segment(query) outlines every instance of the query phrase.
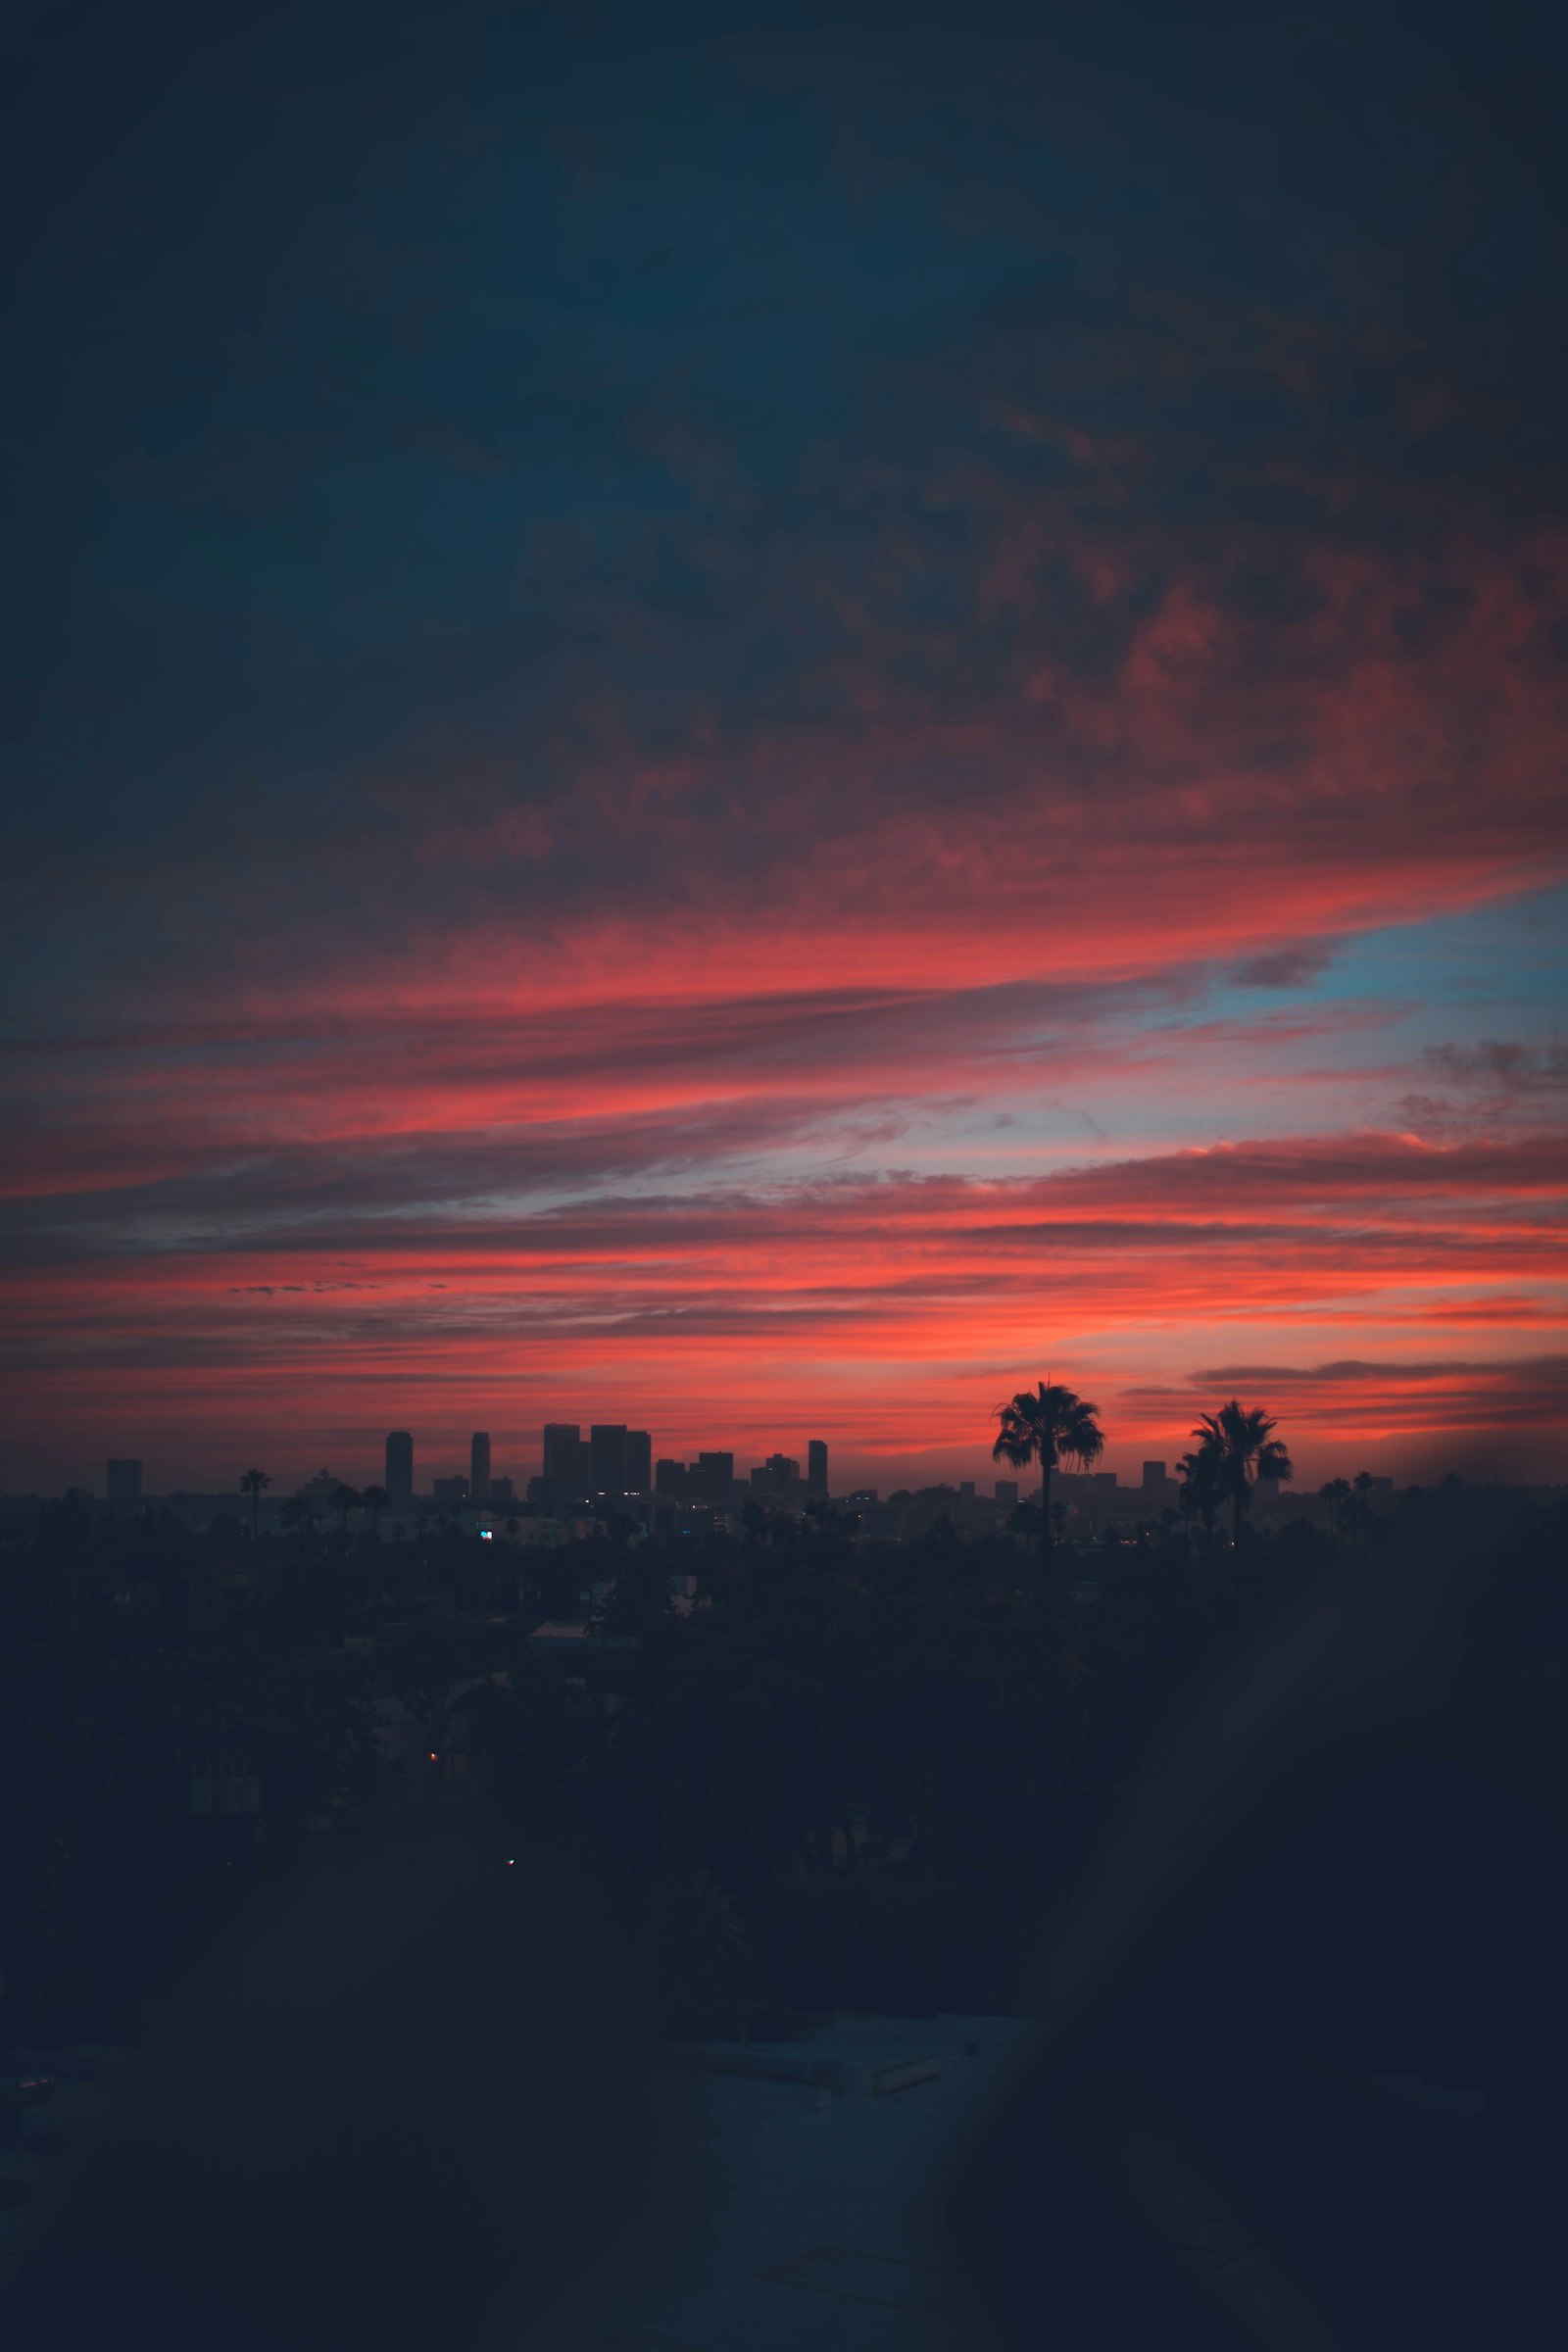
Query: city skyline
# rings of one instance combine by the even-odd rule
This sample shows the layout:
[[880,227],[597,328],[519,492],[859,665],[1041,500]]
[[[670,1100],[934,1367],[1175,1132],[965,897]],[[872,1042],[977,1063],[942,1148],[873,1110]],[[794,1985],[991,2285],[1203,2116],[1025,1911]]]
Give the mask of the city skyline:
[[[506,1506],[526,1504],[530,1481],[555,1477],[564,1493],[572,1482],[549,1471],[549,1429],[592,1427],[580,1422],[516,1433],[515,1446],[503,1439],[499,1452],[486,1432],[446,1443],[402,1429],[382,1436],[374,1474],[366,1471],[363,1453],[322,1462],[316,1453],[269,1474],[271,1507],[328,1472],[359,1490],[380,1484],[396,1505],[460,1481],[469,1501],[484,1502],[473,1478],[476,1437],[485,1438],[487,1475],[504,1490]],[[1038,1471],[1008,1476],[999,1471],[990,1446],[955,1451],[938,1466],[894,1456],[874,1461],[875,1477],[868,1477],[863,1462],[846,1462],[830,1440],[807,1440],[794,1461],[800,1498],[842,1496],[872,1487],[881,1494],[939,1487],[1013,1490],[1026,1497],[1038,1485]],[[167,1459],[119,1456],[91,1467],[66,1485],[115,1497],[117,1472],[122,1501],[162,1493],[238,1493],[240,1473],[211,1479],[179,1475]],[[1154,1471],[1174,1490],[1176,1465],[1200,1431],[1169,1431],[1163,1455],[1111,1444],[1091,1471],[1062,1464],[1057,1479],[1114,1482],[1123,1493],[1149,1488]],[[647,1483],[618,1491],[650,1496],[661,1491],[655,1472],[684,1464],[720,1463],[738,1493],[783,1449],[764,1454],[761,1440],[754,1449],[694,1446],[665,1455],[651,1447]],[[1311,1495],[1327,1479],[1368,1472],[1381,1492],[1407,1482],[1374,1464],[1368,1446],[1354,1443],[1333,1454],[1293,1450],[1297,1475],[1285,1494]],[[1428,1466],[1428,1484],[1451,1474],[1455,1465],[1439,1461]],[[1495,1473],[1500,1484],[1558,1485],[1561,1479],[1512,1479]],[[820,1481],[812,1477],[819,1448],[823,1458]],[[591,1474],[581,1491],[593,1492]],[[1476,1483],[1491,1483],[1484,1469]]]

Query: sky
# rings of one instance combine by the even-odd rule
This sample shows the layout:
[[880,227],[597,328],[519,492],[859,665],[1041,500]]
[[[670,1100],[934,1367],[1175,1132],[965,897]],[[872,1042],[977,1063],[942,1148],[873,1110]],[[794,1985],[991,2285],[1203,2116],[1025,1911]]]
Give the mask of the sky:
[[1114,1469],[1182,1452],[1197,1415],[1234,1394],[1276,1414],[1303,1484],[1344,1473],[1567,1478],[1568,514],[1563,447],[1568,34],[1536,6],[690,7],[26,6],[5,98],[3,490],[8,567],[0,878],[0,1490],[100,1485],[108,1454],[140,1455],[150,1489],[377,1474],[385,1430],[414,1430],[421,1484],[489,1429],[498,1471],[534,1472],[547,1418],[649,1427],[658,1455],[832,1445],[834,1486],[988,1475],[997,1403],[1045,1377],[1098,1404]]

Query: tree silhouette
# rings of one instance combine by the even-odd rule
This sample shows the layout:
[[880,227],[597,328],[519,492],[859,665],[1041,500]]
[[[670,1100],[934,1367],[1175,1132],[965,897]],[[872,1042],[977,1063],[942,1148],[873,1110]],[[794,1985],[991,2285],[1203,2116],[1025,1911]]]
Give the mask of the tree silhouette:
[[1212,1553],[1214,1522],[1224,1495],[1220,1457],[1214,1448],[1201,1446],[1182,1456],[1177,1465],[1177,1474],[1181,1484],[1178,1501],[1180,1514],[1190,1520],[1197,1518],[1202,1525],[1206,1548]]
[[1039,1382],[1036,1393],[1021,1392],[996,1410],[1002,1428],[993,1447],[993,1458],[1020,1469],[1035,1460],[1041,1468],[1041,1550],[1045,1560],[1052,1556],[1051,1480],[1053,1471],[1062,1460],[1073,1460],[1084,1469],[1102,1456],[1104,1441],[1095,1417],[1098,1408],[1061,1385]]
[[1370,1500],[1374,1483],[1372,1474],[1364,1470],[1356,1475],[1353,1484],[1341,1478],[1332,1481],[1320,1490],[1320,1494],[1330,1502],[1336,1536],[1341,1540],[1363,1544],[1368,1537],[1373,1517]]
[[244,1473],[240,1481],[240,1491],[251,1496],[253,1544],[257,1540],[259,1504],[261,1494],[271,1483],[269,1473],[257,1468],[251,1468]]
[[365,1490],[361,1498],[369,1515],[371,1536],[375,1537],[380,1511],[390,1506],[392,1498],[388,1491],[380,1485],[371,1485]]
[[351,1510],[359,1505],[362,1499],[359,1492],[340,1482],[332,1491],[329,1499],[330,1507],[340,1513],[342,1532],[346,1538],[348,1517]]
[[1291,1482],[1295,1470],[1285,1445],[1271,1435],[1278,1424],[1260,1408],[1245,1408],[1233,1397],[1214,1415],[1203,1415],[1192,1434],[1200,1440],[1199,1454],[1208,1456],[1220,1492],[1233,1505],[1233,1536],[1239,1544],[1244,1521],[1250,1504],[1251,1487],[1259,1481],[1276,1486]]
[[1348,1482],[1342,1477],[1327,1482],[1319,1490],[1319,1496],[1329,1504],[1332,1528],[1337,1538],[1343,1538],[1347,1524],[1346,1506],[1350,1500],[1352,1491]]
[[315,1502],[306,1496],[298,1495],[285,1501],[282,1507],[282,1517],[285,1525],[298,1536],[302,1551],[306,1549],[318,1521],[318,1512]]

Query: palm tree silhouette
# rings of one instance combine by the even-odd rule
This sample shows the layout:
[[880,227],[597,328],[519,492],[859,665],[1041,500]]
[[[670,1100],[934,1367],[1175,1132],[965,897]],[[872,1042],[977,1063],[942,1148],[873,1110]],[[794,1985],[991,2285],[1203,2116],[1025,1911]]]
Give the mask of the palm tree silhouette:
[[240,1492],[250,1494],[252,1509],[252,1529],[253,1543],[257,1540],[259,1504],[261,1494],[271,1483],[270,1475],[261,1469],[251,1468],[244,1473],[240,1481]]
[[1200,1447],[1182,1456],[1176,1468],[1181,1483],[1178,1507],[1183,1517],[1200,1519],[1203,1528],[1206,1548],[1212,1554],[1214,1523],[1224,1493],[1221,1477],[1219,1456],[1214,1449]]
[[1037,1460],[1041,1469],[1041,1545],[1043,1557],[1049,1561],[1053,1548],[1051,1498],[1052,1472],[1061,1460],[1074,1460],[1083,1468],[1100,1458],[1105,1442],[1095,1418],[1098,1408],[1059,1384],[1039,1382],[1035,1393],[1023,1391],[996,1409],[1002,1428],[993,1447],[993,1458],[1020,1469]]
[[362,1499],[359,1492],[341,1482],[333,1488],[329,1497],[329,1505],[340,1514],[342,1533],[346,1538],[348,1516],[351,1510],[359,1505]]
[[1278,1424],[1260,1408],[1243,1408],[1235,1397],[1222,1406],[1217,1415],[1203,1415],[1192,1434],[1200,1440],[1199,1452],[1209,1456],[1218,1490],[1232,1501],[1234,1538],[1239,1545],[1253,1484],[1259,1481],[1276,1486],[1291,1482],[1295,1469],[1284,1443],[1271,1436]]
[[361,1498],[369,1515],[371,1536],[376,1536],[379,1512],[390,1505],[392,1498],[388,1491],[380,1485],[371,1485],[365,1490]]
[[1319,1497],[1329,1503],[1333,1533],[1338,1540],[1346,1534],[1347,1518],[1346,1506],[1351,1499],[1352,1492],[1349,1482],[1340,1476],[1328,1482],[1319,1489]]

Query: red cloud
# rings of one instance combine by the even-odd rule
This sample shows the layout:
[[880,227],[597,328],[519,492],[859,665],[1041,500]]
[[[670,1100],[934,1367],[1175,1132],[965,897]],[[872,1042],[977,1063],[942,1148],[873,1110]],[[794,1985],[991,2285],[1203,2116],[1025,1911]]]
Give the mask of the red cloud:
[[[1383,1361],[1383,1386],[1293,1376],[1298,1415],[1348,1437],[1372,1396],[1389,1429],[1446,1428],[1462,1408],[1463,1333],[1544,1333],[1560,1314],[1564,1137],[1548,1132],[1561,1057],[1537,1045],[1447,1048],[1396,1078],[1443,1145],[1399,1131],[1262,1137],[1261,1084],[1346,1088],[1334,1119],[1389,1126],[1370,1073],[1331,1065],[1385,1007],[1311,1005],[1271,1023],[1207,1017],[1201,974],[1296,988],[1356,928],[1466,907],[1566,870],[1568,537],[1294,450],[1300,419],[1244,464],[1187,418],[1204,384],[1334,385],[1335,338],[1289,320],[1163,317],[1148,303],[1045,400],[1011,346],[987,349],[993,378],[910,382],[920,429],[810,461],[790,499],[672,533],[709,615],[695,636],[677,610],[612,587],[573,609],[591,657],[565,668],[548,722],[457,752],[438,729],[331,801],[318,838],[257,839],[241,878],[227,820],[179,844],[19,859],[18,921],[52,926],[60,968],[102,973],[7,1058],[12,1352],[26,1381],[8,1424],[24,1451],[134,1450],[136,1416],[215,1459],[254,1426],[366,1445],[385,1420],[626,1410],[679,1442],[823,1419],[862,1451],[957,1445],[1045,1354],[1104,1396],[1128,1440],[1165,1442],[1150,1384],[1182,1397],[1193,1361]],[[1041,1144],[1043,1102],[1094,1132],[1076,1091],[1114,1081],[1135,1141],[1074,1169]],[[1535,1354],[1508,1373],[1526,1418],[1557,1409]],[[1194,1106],[1252,1140],[1174,1151]],[[633,646],[647,694],[605,678],[600,647]],[[1263,489],[1301,501],[1289,529],[1250,503]],[[1102,402],[1157,381],[1171,405]],[[1200,449],[1216,487],[1183,503]]]
[[[1444,1331],[1481,1322],[1531,1331],[1561,1311],[1561,1136],[1439,1148],[1371,1134],[1181,1152],[1024,1180],[853,1176],[754,1189],[659,1190],[508,1210],[475,1199],[459,1215],[426,1206],[416,1166],[367,1207],[359,1163],[340,1188],[184,1203],[177,1234],[134,1234],[117,1256],[111,1229],[58,1236],[49,1268],[12,1277],[8,1317],[28,1387],[13,1413],[18,1436],[41,1445],[66,1405],[95,1432],[175,1414],[194,1452],[239,1445],[246,1413],[317,1429],[363,1454],[378,1424],[442,1417],[522,1432],[560,1411],[645,1417],[664,1446],[820,1423],[858,1458],[979,1445],[997,1393],[1050,1356],[1102,1397],[1116,1443],[1171,1448],[1205,1391],[1253,1382],[1318,1446],[1496,1423],[1550,1432],[1562,1399],[1544,1358],[1479,1366],[1443,1349]],[[1326,1337],[1332,1373],[1295,1373],[1276,1355],[1189,1378],[1194,1334],[1228,1330]],[[1370,1321],[1421,1350],[1359,1374],[1346,1368]]]

